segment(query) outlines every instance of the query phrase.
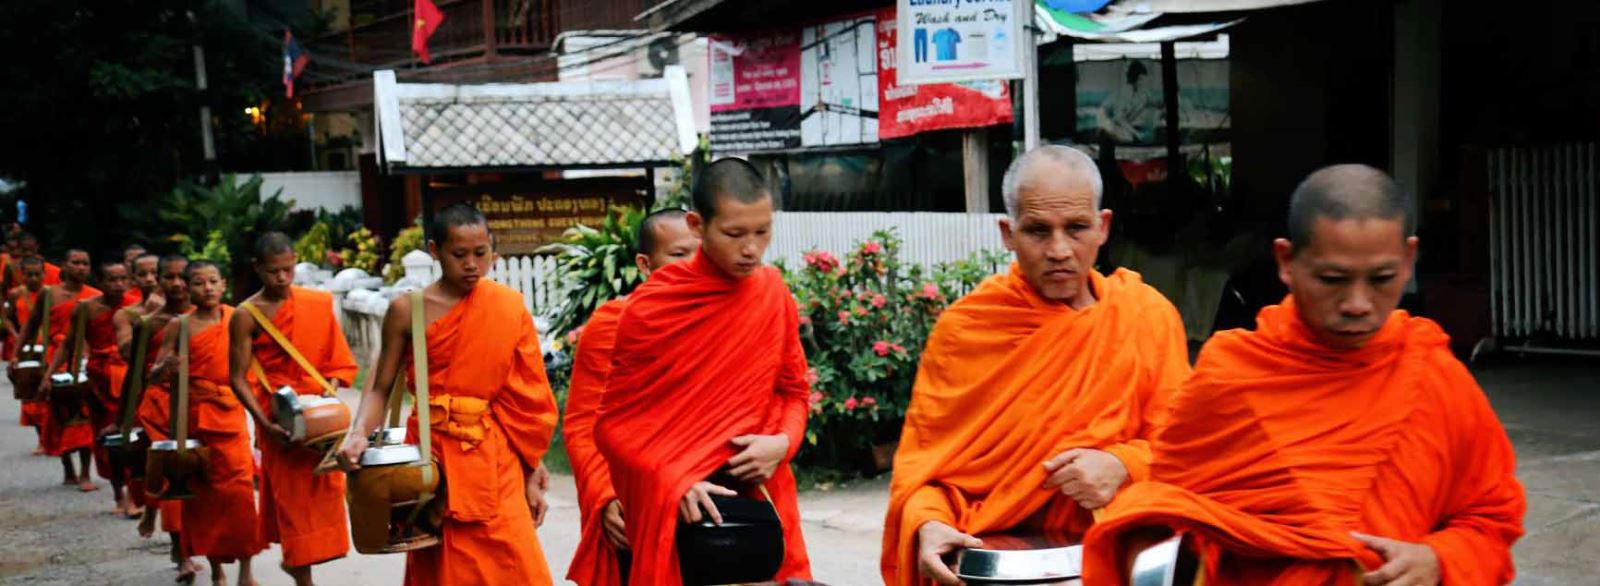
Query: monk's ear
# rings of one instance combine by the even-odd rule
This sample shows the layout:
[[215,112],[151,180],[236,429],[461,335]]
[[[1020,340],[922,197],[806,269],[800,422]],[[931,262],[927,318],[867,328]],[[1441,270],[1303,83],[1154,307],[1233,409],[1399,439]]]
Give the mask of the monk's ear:
[[647,255],[640,253],[635,255],[635,264],[639,271],[641,276],[647,278],[652,271],[649,258]]
[[685,219],[686,223],[697,240],[704,240],[705,219],[698,211],[690,211],[685,214]]
[[1420,242],[1418,236],[1411,236],[1406,239],[1405,246],[1403,276],[1408,281],[1415,269],[1415,263],[1419,248]]
[[1002,240],[1006,249],[1012,252],[1016,252],[1016,248],[1013,237],[1013,227],[1011,218],[1008,216],[1002,216],[998,222],[998,228],[1000,232]]
[[438,259],[439,255],[438,250],[438,246],[435,241],[431,239],[427,241],[427,251],[434,259]]
[[1112,225],[1113,213],[1111,209],[1101,209],[1098,213],[1100,239],[1102,244],[1108,240]]
[[1292,243],[1288,239],[1282,238],[1277,238],[1272,242],[1273,255],[1277,263],[1279,279],[1287,287],[1292,288],[1292,283],[1291,266],[1294,255],[1294,251]]

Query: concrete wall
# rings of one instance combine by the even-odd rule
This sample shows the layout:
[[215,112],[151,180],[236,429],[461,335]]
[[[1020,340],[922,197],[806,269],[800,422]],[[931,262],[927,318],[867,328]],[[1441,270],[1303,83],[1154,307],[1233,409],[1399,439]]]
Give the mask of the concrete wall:
[[[266,197],[281,191],[280,198],[294,201],[293,209],[300,210],[321,208],[330,211],[337,211],[346,206],[362,208],[359,171],[341,171],[336,172],[300,172],[260,173],[263,180],[262,196]],[[240,177],[241,182],[246,177]]]

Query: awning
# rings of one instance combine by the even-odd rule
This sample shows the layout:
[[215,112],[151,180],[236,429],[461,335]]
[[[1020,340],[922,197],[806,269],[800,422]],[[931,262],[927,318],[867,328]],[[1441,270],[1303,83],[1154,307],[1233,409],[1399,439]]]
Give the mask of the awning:
[[675,156],[692,152],[697,145],[686,75],[681,67],[669,67],[660,80],[463,85],[397,83],[392,70],[374,72],[374,89],[380,162],[392,172],[438,172],[455,170],[632,168],[664,166]]

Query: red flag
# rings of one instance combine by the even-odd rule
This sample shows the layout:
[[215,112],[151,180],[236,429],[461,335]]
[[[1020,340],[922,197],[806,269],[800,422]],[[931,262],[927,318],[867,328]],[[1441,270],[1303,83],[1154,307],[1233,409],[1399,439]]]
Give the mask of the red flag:
[[431,59],[427,47],[427,42],[444,19],[444,15],[431,0],[415,0],[414,9],[414,25],[412,37],[412,49],[419,57],[424,64],[430,63]]

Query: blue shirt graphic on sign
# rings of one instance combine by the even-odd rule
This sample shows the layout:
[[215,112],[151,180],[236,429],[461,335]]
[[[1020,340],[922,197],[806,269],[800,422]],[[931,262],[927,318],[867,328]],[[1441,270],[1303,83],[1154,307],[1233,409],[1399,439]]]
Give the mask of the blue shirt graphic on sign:
[[961,41],[961,34],[952,28],[945,28],[937,31],[933,34],[932,41],[936,48],[936,59],[939,61],[951,61],[957,59],[957,46]]

